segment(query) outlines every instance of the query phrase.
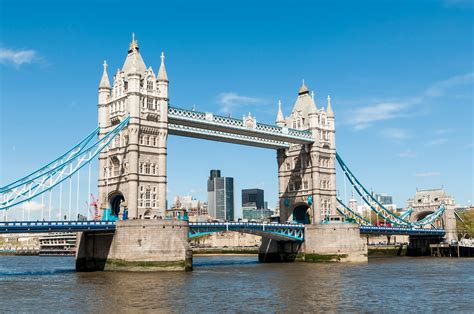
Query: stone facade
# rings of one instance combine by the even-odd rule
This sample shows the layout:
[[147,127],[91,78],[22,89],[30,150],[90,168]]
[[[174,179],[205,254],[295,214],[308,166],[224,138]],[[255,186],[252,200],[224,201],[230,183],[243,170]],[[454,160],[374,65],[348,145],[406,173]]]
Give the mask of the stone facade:
[[422,219],[428,215],[434,213],[441,205],[445,205],[445,211],[441,217],[443,218],[437,220],[434,224],[439,228],[444,228],[446,231],[446,240],[449,242],[453,240],[457,240],[456,218],[454,212],[456,206],[454,198],[447,195],[444,189],[429,189],[427,190],[417,190],[415,196],[408,200],[408,208],[412,208],[413,212],[409,218],[413,221],[417,221]]
[[151,67],[147,68],[140,54],[137,42],[133,37],[125,62],[122,69],[118,69],[114,77],[112,86],[109,82],[106,62],[99,88],[99,115],[100,137],[109,132],[117,124],[129,115],[131,120],[128,125],[99,156],[99,178],[98,183],[100,208],[107,208],[115,206],[120,216],[127,207],[129,218],[133,218],[148,215],[164,216],[166,207],[166,186],[167,182],[166,171],[167,139],[168,132],[167,125],[168,103],[168,80],[164,63],[164,55],[161,56],[161,64],[157,77]]
[[311,131],[315,144],[303,145],[291,145],[289,149],[278,149],[277,154],[279,189],[279,206],[281,223],[293,219],[292,214],[298,207],[307,212],[309,223],[315,224],[336,213],[336,174],[335,167],[336,159],[335,131],[334,116],[329,95],[326,110],[322,108],[318,109],[313,97],[303,82],[291,113],[285,120],[283,116],[280,105],[276,122],[277,126]]
[[176,220],[138,219],[134,220],[118,221],[115,232],[87,232],[79,234],[77,242],[76,259],[76,270],[81,271],[111,270],[136,271],[180,271],[192,269],[192,252],[190,248],[188,238],[189,228],[187,222]]

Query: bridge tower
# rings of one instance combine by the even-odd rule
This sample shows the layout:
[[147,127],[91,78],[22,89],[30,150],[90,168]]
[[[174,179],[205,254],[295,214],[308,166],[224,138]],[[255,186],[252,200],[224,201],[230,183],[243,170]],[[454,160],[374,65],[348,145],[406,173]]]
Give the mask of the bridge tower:
[[125,61],[121,69],[117,69],[111,86],[107,72],[107,65],[104,61],[104,70],[99,87],[98,111],[100,131],[99,136],[103,136],[129,114],[130,120],[127,128],[122,131],[99,157],[99,175],[98,184],[100,208],[110,208],[120,216],[128,209],[128,218],[134,218],[146,215],[164,216],[166,208],[166,192],[167,176],[166,171],[168,104],[168,79],[164,62],[164,54],[161,55],[161,64],[156,77],[152,68],[146,67],[139,50],[137,39],[133,36]]
[[336,172],[335,167],[336,157],[334,114],[331,105],[331,100],[328,95],[326,111],[323,107],[318,110],[314,97],[314,93],[310,93],[303,80],[290,116],[284,118],[281,109],[281,102],[279,106],[276,124],[282,127],[311,131],[314,139],[314,144],[290,145],[289,149],[278,149],[277,154],[279,189],[280,221],[284,222],[288,220],[295,220],[301,222],[315,224],[335,214],[336,198]]

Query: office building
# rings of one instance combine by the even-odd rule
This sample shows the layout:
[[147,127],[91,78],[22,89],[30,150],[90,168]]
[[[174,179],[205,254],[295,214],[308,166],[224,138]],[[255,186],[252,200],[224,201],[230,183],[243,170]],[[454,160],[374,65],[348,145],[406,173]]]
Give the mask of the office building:
[[243,189],[242,192],[242,207],[250,207],[254,206],[257,209],[263,209],[267,207],[265,207],[264,194],[264,190],[260,189]]
[[210,176],[207,183],[208,199],[208,212],[209,216],[219,220],[228,221],[234,221],[234,183],[233,178],[229,177],[221,177],[221,173],[220,170],[210,170]]

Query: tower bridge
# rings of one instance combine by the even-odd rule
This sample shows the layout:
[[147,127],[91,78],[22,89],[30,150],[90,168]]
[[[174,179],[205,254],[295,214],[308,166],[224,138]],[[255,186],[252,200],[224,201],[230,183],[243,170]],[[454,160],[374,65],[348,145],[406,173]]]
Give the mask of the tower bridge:
[[[454,211],[441,201],[424,216],[400,216],[380,204],[367,190],[336,151],[335,130],[335,117],[329,95],[325,107],[318,107],[304,80],[299,90],[292,111],[285,118],[279,101],[275,125],[262,123],[249,113],[239,118],[228,117],[171,106],[168,93],[169,83],[163,52],[157,74],[146,65],[140,53],[137,41],[133,37],[124,64],[115,72],[111,85],[105,61],[98,91],[98,127],[78,144],[49,164],[14,182],[0,188],[0,210],[7,210],[49,194],[49,213],[47,222],[0,223],[0,232],[20,230],[31,232],[39,230],[53,231],[62,230],[83,232],[78,245],[77,268],[81,270],[98,269],[142,262],[152,263],[159,270],[166,262],[188,270],[190,266],[189,238],[225,230],[244,231],[262,235],[262,256],[275,260],[287,260],[287,256],[314,254],[338,256],[337,260],[366,261],[367,249],[359,234],[407,234],[413,236],[452,239],[455,235]],[[184,136],[265,148],[275,150],[278,172],[278,191],[281,223],[252,225],[235,223],[213,224],[193,224],[183,221],[165,219],[167,182],[167,140],[170,135]],[[108,208],[121,220],[116,223],[97,221],[77,222],[52,222],[51,204],[52,190],[59,188],[62,194],[63,182],[78,174],[81,168],[88,166],[90,183],[91,162],[97,155],[99,160],[98,179],[98,208]],[[350,184],[371,209],[387,225],[375,226],[352,210],[336,197],[336,165],[341,168]],[[159,219],[143,220],[144,216],[153,216]],[[295,226],[287,221],[301,223]],[[70,208],[67,217],[71,220]]]

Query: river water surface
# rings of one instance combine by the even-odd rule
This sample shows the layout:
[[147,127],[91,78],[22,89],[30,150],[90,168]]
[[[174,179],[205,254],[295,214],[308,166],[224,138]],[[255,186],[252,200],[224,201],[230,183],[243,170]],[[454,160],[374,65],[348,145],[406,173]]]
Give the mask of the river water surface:
[[194,272],[182,273],[138,273],[116,272],[75,273],[73,257],[0,256],[0,312],[99,312],[103,313],[118,312],[178,312],[195,313],[218,312],[335,312],[474,312],[474,259],[452,258],[373,258],[366,264],[313,264],[307,263],[259,264],[256,257],[228,256],[194,257]]

